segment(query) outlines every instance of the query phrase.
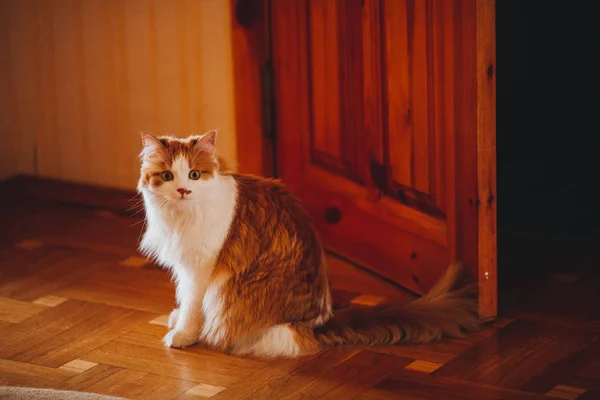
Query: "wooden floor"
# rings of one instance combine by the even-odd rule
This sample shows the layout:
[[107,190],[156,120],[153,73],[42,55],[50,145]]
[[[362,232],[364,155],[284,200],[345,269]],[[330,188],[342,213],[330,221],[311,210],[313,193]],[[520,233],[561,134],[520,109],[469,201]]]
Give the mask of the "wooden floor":
[[[109,211],[68,205],[27,197],[0,201],[0,381],[0,386],[22,386],[67,389],[120,396],[133,399],[211,398],[216,399],[461,399],[534,399],[539,398],[600,399],[600,297],[598,276],[579,273],[547,275],[515,284],[507,293],[502,317],[482,331],[459,340],[449,340],[429,345],[363,349],[333,349],[318,355],[297,360],[262,361],[235,357],[193,347],[183,350],[164,348],[160,338],[166,333],[165,320],[173,306],[174,290],[166,273],[137,255],[135,247],[141,227],[139,216],[120,216]],[[385,297],[408,301],[411,295],[340,260],[330,258],[336,309],[357,303],[375,304]]]

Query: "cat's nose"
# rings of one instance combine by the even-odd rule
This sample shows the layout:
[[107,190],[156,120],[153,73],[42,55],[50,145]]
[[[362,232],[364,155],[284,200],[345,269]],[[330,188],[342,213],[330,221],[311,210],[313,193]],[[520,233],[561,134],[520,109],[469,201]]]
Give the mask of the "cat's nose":
[[182,195],[184,195],[187,191],[187,189],[183,188],[178,188],[177,191]]

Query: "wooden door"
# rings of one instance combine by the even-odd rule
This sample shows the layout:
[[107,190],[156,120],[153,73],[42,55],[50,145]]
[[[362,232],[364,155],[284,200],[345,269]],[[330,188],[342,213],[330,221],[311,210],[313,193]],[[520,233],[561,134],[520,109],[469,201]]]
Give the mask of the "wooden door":
[[278,175],[301,197],[313,217],[327,247],[418,293],[427,291],[451,261],[459,260],[473,270],[479,281],[481,314],[484,318],[496,315],[495,81],[494,0],[271,0],[271,47],[274,73],[276,126],[276,162]]

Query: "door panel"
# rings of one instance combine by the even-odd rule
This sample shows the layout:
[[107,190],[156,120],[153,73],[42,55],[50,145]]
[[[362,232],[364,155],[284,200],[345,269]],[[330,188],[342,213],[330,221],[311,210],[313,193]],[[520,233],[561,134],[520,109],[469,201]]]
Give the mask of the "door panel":
[[436,164],[435,139],[436,132],[430,122],[434,111],[431,102],[433,98],[433,81],[431,73],[433,67],[431,1],[396,0],[385,3],[385,7],[378,1],[371,2],[384,9],[384,15],[380,23],[384,30],[385,52],[383,56],[385,65],[385,73],[382,79],[386,91],[387,105],[387,128],[385,132],[386,138],[387,163],[391,176],[386,186],[385,194],[391,198],[425,213],[444,219],[446,212],[439,206],[443,203],[436,200],[446,196],[444,191],[437,193],[435,168]]
[[[462,261],[478,274],[481,267],[485,267],[488,279],[480,284],[495,292],[495,273],[491,282],[489,271],[495,272],[495,200],[487,203],[483,224],[479,196],[495,192],[495,158],[488,150],[483,158],[477,144],[485,143],[493,148],[495,132],[488,125],[494,118],[494,104],[490,96],[495,88],[494,75],[485,76],[487,63],[493,64],[493,0],[287,0],[271,2],[271,27],[277,126],[277,162],[279,175],[305,203],[327,247],[419,293],[427,291],[453,259]],[[486,261],[480,264],[481,248],[486,248]],[[478,99],[486,95],[485,109]],[[478,41],[483,33],[487,39],[485,43]],[[481,186],[483,177],[487,180],[485,189]],[[483,314],[495,314],[491,308]],[[476,56],[486,53],[487,59]]]
[[311,22],[307,33],[310,59],[308,64],[310,80],[310,108],[312,127],[310,131],[311,139],[310,157],[313,163],[356,182],[361,182],[363,178],[360,174],[361,170],[360,149],[362,142],[361,136],[362,130],[361,113],[354,113],[354,108],[362,102],[362,84],[360,79],[354,79],[360,71],[361,56],[353,42],[360,39],[360,3],[354,2],[347,5],[341,2],[325,0],[312,1],[307,16]]

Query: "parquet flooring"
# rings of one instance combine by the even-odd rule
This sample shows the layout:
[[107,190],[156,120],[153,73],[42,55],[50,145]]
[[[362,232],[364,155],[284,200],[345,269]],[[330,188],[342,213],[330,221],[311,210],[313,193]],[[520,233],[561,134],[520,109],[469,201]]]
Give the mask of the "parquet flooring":
[[[136,399],[437,399],[600,399],[600,299],[597,276],[559,275],[524,284],[511,295],[512,305],[504,310],[501,317],[481,331],[461,339],[443,341],[427,345],[360,349],[333,349],[302,359],[266,361],[226,355],[195,346],[183,350],[165,348],[160,340],[167,331],[165,319],[174,304],[174,289],[166,272],[138,256],[135,247],[141,226],[138,217],[33,199],[4,200],[0,209],[0,386],[28,386],[84,391]],[[413,295],[332,256],[331,269],[335,308],[374,304],[387,297],[409,302]]]

